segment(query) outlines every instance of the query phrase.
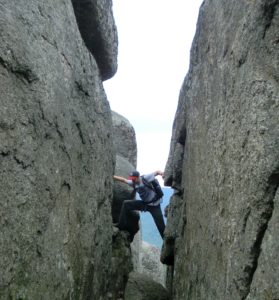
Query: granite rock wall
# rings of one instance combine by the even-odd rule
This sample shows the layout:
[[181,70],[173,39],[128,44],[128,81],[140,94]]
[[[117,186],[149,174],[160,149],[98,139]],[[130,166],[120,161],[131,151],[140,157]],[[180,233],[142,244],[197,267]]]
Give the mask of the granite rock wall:
[[0,299],[106,299],[110,272],[112,245],[112,224],[111,213],[112,191],[112,177],[115,161],[112,139],[112,124],[111,111],[103,88],[98,59],[90,54],[81,37],[71,2],[66,0],[28,1],[0,0],[0,174],[0,221],[1,225],[0,238]]
[[279,132],[279,57],[278,52],[279,2],[275,0],[238,1],[216,0],[205,0],[201,5],[196,34],[192,45],[190,67],[182,87],[173,130],[169,160],[167,165],[165,182],[177,189],[181,204],[176,230],[170,227],[177,221],[168,221],[170,228],[166,230],[169,239],[175,241],[171,248],[165,250],[165,258],[173,256],[172,276],[172,291],[173,299],[213,299],[225,299],[229,300],[248,299],[258,300],[279,298],[278,281],[278,238]]

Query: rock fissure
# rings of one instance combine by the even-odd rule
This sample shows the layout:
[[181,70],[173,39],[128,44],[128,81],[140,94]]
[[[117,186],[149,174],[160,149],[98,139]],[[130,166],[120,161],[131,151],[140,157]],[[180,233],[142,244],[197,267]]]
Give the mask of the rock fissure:
[[23,170],[25,170],[33,165],[33,163],[27,163],[20,159],[15,155],[14,154],[13,158],[16,162],[17,164],[21,166]]
[[48,37],[42,34],[41,36],[44,41],[45,41],[54,48],[56,49],[54,50],[58,50],[58,46],[56,42],[55,41],[51,42],[48,38]]
[[11,152],[8,150],[2,150],[0,153],[0,154],[2,157],[6,157],[10,155]]
[[252,265],[244,267],[248,277],[247,280],[247,290],[245,294],[242,299],[245,300],[249,294],[251,285],[252,284],[254,275],[258,265],[258,260],[260,256],[262,243],[263,240],[274,210],[274,201],[279,185],[279,172],[275,171],[268,179],[268,184],[267,191],[269,200],[268,201],[268,206],[262,214],[261,218],[265,222],[259,227],[255,242],[251,248],[251,255],[253,256]]
[[57,132],[59,137],[61,141],[64,141],[64,137],[63,132],[60,130],[57,118],[54,122],[56,132]]
[[[278,0],[259,0],[245,3],[245,7],[236,1],[203,1],[199,16],[196,33],[191,50],[190,68],[181,88],[177,110],[174,121],[169,158],[165,172],[165,183],[183,192],[183,208],[168,215],[163,259],[167,260],[169,254],[174,255],[174,265],[167,267],[171,275],[170,288],[174,292],[173,300],[189,299],[193,300],[210,299],[246,300],[279,299],[279,291],[277,285],[278,271],[272,267],[274,262],[278,260],[278,183],[278,168],[273,172],[273,166],[278,164],[278,94],[278,53],[277,49],[278,31]],[[168,241],[175,237],[174,218],[179,218],[178,236],[175,240],[174,251],[172,246],[168,248]],[[179,138],[185,123],[187,137],[181,155]]]
[[72,66],[70,62],[69,61],[69,60],[65,54],[61,52],[61,55],[68,66],[72,69]]
[[39,80],[39,79],[35,73],[27,66],[22,65],[18,63],[14,64],[16,65],[14,66],[10,63],[6,61],[1,57],[0,58],[0,65],[2,65],[5,69],[13,74],[19,79],[25,83],[27,83],[29,84]]
[[8,70],[8,66],[6,61],[4,61],[4,60],[1,56],[0,58],[0,65],[1,65],[6,69]]
[[89,92],[85,90],[81,82],[75,81],[75,83],[77,87],[78,91],[79,91],[84,94],[84,95],[88,97],[89,96]]
[[248,219],[251,213],[251,209],[249,208],[248,208],[246,213],[244,217],[242,229],[242,232],[245,233],[245,231],[247,224]]
[[86,143],[83,133],[81,129],[81,124],[78,122],[75,123],[75,124],[77,128],[79,136],[81,140],[82,144],[86,144]]
[[272,23],[272,21],[276,12],[276,8],[277,10],[279,6],[279,4],[278,0],[270,0],[272,1],[267,1],[263,3],[263,18],[265,22],[264,27],[263,35],[263,39],[265,39],[266,34]]
[[[256,235],[255,241],[250,250],[250,254],[252,258],[251,260],[251,264],[245,266],[244,268],[244,272],[246,280],[244,280],[241,284],[247,287],[245,292],[241,299],[244,300],[246,299],[250,291],[250,287],[253,280],[253,277],[257,268],[258,264],[258,260],[261,252],[261,247],[262,243],[268,224],[268,220],[266,220],[266,223],[262,224],[262,225],[258,230],[257,237]],[[241,290],[243,288],[240,288],[240,292]],[[271,218],[271,213],[270,216]]]

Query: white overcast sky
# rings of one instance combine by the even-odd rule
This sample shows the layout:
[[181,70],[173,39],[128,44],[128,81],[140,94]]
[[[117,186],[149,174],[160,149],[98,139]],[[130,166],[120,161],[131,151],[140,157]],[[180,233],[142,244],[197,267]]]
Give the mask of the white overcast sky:
[[138,155],[138,163],[137,168],[142,174],[152,172],[159,169],[164,170],[168,156],[173,122],[178,102],[179,92],[184,78],[188,72],[190,49],[195,32],[198,13],[202,0],[113,0],[113,10],[118,32],[119,47],[118,62],[118,71],[113,78],[104,82],[104,86],[112,109],[129,120],[136,132]]

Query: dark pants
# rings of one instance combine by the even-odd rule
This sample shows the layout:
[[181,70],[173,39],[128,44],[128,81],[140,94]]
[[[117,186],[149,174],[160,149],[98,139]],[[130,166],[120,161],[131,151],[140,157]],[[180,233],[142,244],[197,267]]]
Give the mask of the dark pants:
[[156,206],[151,206],[144,203],[143,201],[139,200],[124,200],[122,206],[120,214],[118,227],[121,229],[125,229],[127,226],[127,214],[131,213],[136,210],[144,211],[148,211],[152,216],[154,221],[161,236],[163,239],[163,234],[165,229],[165,225],[161,208],[160,204]]

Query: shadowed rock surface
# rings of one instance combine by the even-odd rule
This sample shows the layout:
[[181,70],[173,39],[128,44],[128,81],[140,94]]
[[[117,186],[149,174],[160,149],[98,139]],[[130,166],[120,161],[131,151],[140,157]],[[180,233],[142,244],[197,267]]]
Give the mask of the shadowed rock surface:
[[111,111],[104,92],[98,68],[94,58],[84,46],[76,22],[71,2],[62,0],[30,1],[0,0],[0,102],[0,202],[1,206],[0,215],[1,228],[0,237],[0,299],[105,299],[108,289],[112,247],[111,203],[112,199],[112,177],[114,166],[114,154],[111,136],[112,130]]
[[180,227],[182,222],[181,219],[181,211],[182,201],[181,197],[182,196],[177,193],[175,193],[171,198],[168,206],[166,210],[167,212],[167,224],[166,228],[164,232],[164,241],[161,252],[161,256],[160,258],[161,262],[167,265],[173,265],[174,261],[175,245],[175,241],[179,236],[180,231],[181,233],[181,229]]
[[127,300],[170,300],[166,289],[160,284],[152,280],[152,278],[144,274],[140,274],[136,272],[133,272],[129,274],[129,279],[126,288],[124,296],[124,299]]
[[[192,45],[190,70],[183,84],[173,129],[169,160],[166,169],[166,183],[173,186],[181,193],[182,201],[180,210],[173,218],[180,216],[177,236],[174,240],[174,258],[172,292],[175,300],[189,299],[196,300],[207,299],[248,300],[278,299],[278,269],[274,264],[278,259],[278,196],[279,174],[279,57],[278,52],[279,2],[274,0],[270,1],[258,0],[251,2],[205,0],[201,8],[195,38]],[[172,231],[172,222],[168,218],[167,233]],[[176,166],[183,159],[181,167]]]
[[112,261],[110,273],[110,277],[108,279],[110,287],[109,289],[110,291],[108,294],[106,299],[123,299],[124,291],[128,280],[128,276],[130,272],[134,270],[133,254],[131,251],[130,243],[128,233],[123,231],[119,231],[116,227],[113,227],[114,233],[113,231],[112,254]]

